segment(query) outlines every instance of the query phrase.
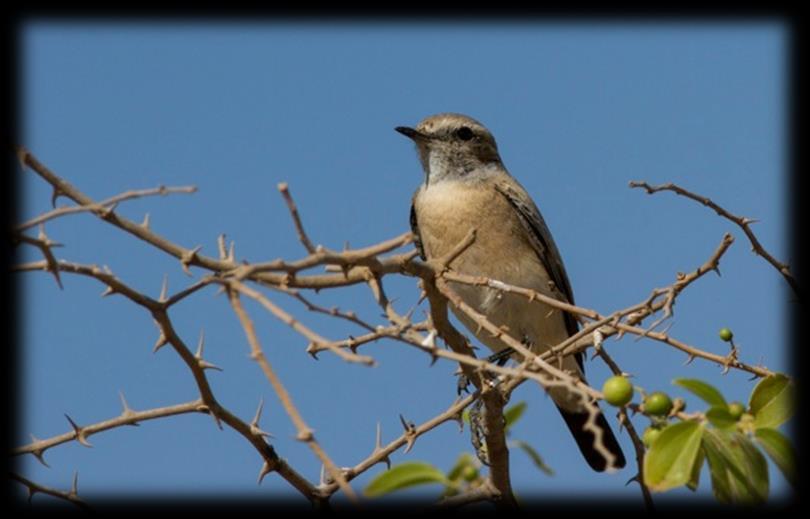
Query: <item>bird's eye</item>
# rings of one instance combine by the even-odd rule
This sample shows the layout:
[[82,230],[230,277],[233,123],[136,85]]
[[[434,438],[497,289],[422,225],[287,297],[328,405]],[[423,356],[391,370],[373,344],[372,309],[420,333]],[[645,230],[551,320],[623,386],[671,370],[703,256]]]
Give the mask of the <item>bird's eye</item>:
[[468,126],[463,126],[455,131],[455,136],[462,140],[467,141],[474,137],[474,133]]

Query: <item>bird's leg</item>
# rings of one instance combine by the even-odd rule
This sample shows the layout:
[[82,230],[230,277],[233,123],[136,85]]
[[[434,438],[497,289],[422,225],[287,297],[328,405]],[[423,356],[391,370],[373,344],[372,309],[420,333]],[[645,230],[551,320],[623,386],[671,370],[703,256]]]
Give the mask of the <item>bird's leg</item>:
[[[499,366],[503,366],[514,352],[514,348],[507,347],[497,352],[492,354],[484,359],[488,362],[494,362]],[[462,372],[459,376],[457,387],[457,392],[460,396],[463,391],[469,393],[468,387],[471,383],[469,379]]]
[[[470,408],[469,414],[471,435],[471,442],[480,461],[486,465],[489,465],[489,456],[486,447],[486,437],[489,431],[486,425],[486,409],[482,399],[478,399]],[[511,346],[490,355],[485,359],[489,362],[494,362],[499,366],[503,366],[514,352]],[[465,384],[464,391],[469,383],[463,375]],[[460,385],[459,393],[462,390]]]

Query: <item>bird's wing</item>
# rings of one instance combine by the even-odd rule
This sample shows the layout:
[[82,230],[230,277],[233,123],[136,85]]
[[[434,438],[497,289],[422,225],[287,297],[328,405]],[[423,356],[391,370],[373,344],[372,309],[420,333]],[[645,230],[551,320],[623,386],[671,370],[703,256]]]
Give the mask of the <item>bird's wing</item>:
[[[500,182],[495,185],[495,189],[505,197],[515,210],[534,250],[557,288],[557,298],[574,305],[573,292],[560,255],[549,230],[538,208],[524,190],[513,182]],[[578,329],[578,322],[572,314],[565,312],[564,317],[569,335],[575,334]],[[584,370],[582,354],[578,352],[575,357],[580,367]]]
[[414,243],[417,250],[421,258],[426,261],[426,256],[423,249],[421,237],[419,231],[416,213],[415,209],[415,205],[412,203],[410,210],[410,224],[412,232],[414,236]]

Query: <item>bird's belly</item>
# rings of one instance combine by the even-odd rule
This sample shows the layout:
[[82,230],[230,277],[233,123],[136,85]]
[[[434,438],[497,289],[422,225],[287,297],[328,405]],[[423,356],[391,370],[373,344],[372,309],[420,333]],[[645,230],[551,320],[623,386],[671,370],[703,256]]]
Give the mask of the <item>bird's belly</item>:
[[[525,235],[526,231],[512,207],[502,195],[493,189],[481,189],[461,183],[445,182],[422,189],[418,194],[415,206],[423,247],[428,258],[433,259],[445,256],[464,240],[471,229],[477,230],[474,242],[451,263],[451,268],[460,273],[484,277],[532,290],[551,296],[550,277]],[[525,296],[507,293],[491,288],[451,282],[451,287],[465,302],[495,325],[505,327],[513,338],[530,343],[535,351],[543,351],[565,339],[568,335],[563,315],[560,311],[536,301],[530,303]],[[478,339],[493,351],[500,351],[505,345],[486,331],[481,329],[473,319],[451,305],[453,312]]]
[[[464,239],[472,228],[476,230],[475,241],[449,265],[454,271],[473,276],[482,276],[508,284],[533,290],[553,298],[549,275],[526,236],[526,232],[514,209],[502,195],[493,189],[480,189],[461,183],[448,182],[420,189],[414,201],[423,249],[428,259],[440,258],[453,251]],[[503,328],[512,338],[525,343],[536,353],[541,353],[565,340],[569,336],[563,312],[537,300],[530,302],[527,297],[487,287],[451,282],[450,286],[466,304],[495,325]],[[473,318],[451,304],[451,310],[466,328],[484,345],[496,352],[506,348],[506,344],[481,327]],[[570,410],[577,410],[579,405],[565,389],[553,388],[548,391],[558,405]],[[581,376],[577,362],[570,356],[559,360],[556,366]]]

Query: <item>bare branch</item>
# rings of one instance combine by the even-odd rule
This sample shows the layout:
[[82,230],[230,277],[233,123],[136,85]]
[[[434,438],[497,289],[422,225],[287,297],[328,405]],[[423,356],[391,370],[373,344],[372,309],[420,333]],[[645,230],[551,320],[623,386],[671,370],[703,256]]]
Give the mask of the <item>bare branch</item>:
[[39,484],[28,479],[13,472],[9,472],[9,477],[13,480],[17,481],[27,487],[29,494],[29,501],[37,491],[72,503],[78,507],[88,511],[93,509],[77,495],[77,474],[74,475],[71,491],[63,491]]
[[[127,408],[117,417],[81,427],[82,433],[85,437],[104,431],[127,425],[136,425],[140,422],[177,415],[191,413],[207,413],[208,411],[200,398],[186,403],[150,409],[143,411],[134,411]],[[26,445],[14,448],[11,452],[12,457],[28,453],[41,455],[48,449],[57,445],[69,442],[77,438],[75,429],[54,437],[35,441]]]
[[278,184],[277,188],[282,195],[286,203],[292,218],[300,241],[307,251],[308,253],[312,254],[316,253],[317,249],[312,243],[308,237],[304,229],[295,204],[289,191],[288,183],[283,182]]
[[466,492],[457,495],[442,497],[432,508],[439,509],[457,508],[465,505],[482,501],[491,501],[498,498],[498,491],[493,488],[492,484],[489,480],[485,480],[483,484],[473,488]]
[[[489,478],[498,495],[495,502],[499,507],[514,508],[518,505],[512,491],[509,467],[509,452],[507,447],[503,420],[503,408],[506,402],[499,390],[491,388],[481,372],[477,372],[465,364],[461,364],[465,376],[478,388],[486,407],[486,423],[488,431],[485,439],[489,461]],[[431,318],[438,332],[456,353],[474,357],[472,350],[466,340],[449,321],[447,314],[448,295],[452,295],[452,291],[442,291],[439,284],[442,280],[438,278],[432,281],[425,281],[423,284],[430,302]]]
[[275,373],[266,358],[260,345],[252,322],[241,304],[237,290],[229,289],[227,293],[232,306],[244,330],[251,349],[251,357],[258,363],[266,377],[274,389],[285,410],[298,431],[297,439],[306,443],[325,466],[330,474],[351,501],[357,502],[357,496],[340,470],[328,456],[316,440],[313,431],[306,423],[298,410],[294,405],[290,396],[280,379]]
[[[21,163],[30,168],[52,186],[55,195],[68,197],[80,206],[90,207],[89,212],[103,220],[129,233],[178,259],[182,259],[191,250],[180,246],[152,231],[146,226],[123,217],[108,209],[98,209],[99,204],[62,178],[52,172],[24,147],[18,146],[17,153]],[[193,265],[218,271],[231,269],[236,266],[232,261],[221,261],[201,255],[196,255]]]
[[[619,408],[618,416],[620,425],[626,428],[631,438],[634,448],[638,470],[638,474],[636,479],[640,487],[645,504],[646,510],[650,512],[654,511],[654,505],[652,499],[650,489],[644,484],[644,460],[645,450],[644,445],[627,413],[627,407]],[[614,375],[623,375],[622,371],[617,364],[610,356],[603,347],[602,342],[603,338],[600,332],[596,331],[594,334],[594,348],[599,356],[609,367]]]
[[[132,199],[157,195],[163,196],[176,193],[195,193],[198,189],[194,186],[179,186],[175,187],[159,186],[157,188],[127,191],[94,204],[69,206],[57,208],[42,214],[23,223],[16,226],[13,231],[21,232],[34,226],[59,217],[66,215],[92,211],[99,212],[113,210],[116,205],[121,202]],[[148,220],[146,220],[148,226]]]
[[632,422],[628,417],[626,408],[619,409],[619,423],[627,430],[632,441],[636,457],[636,461],[638,469],[638,473],[635,479],[639,485],[645,504],[646,512],[654,512],[655,509],[650,490],[644,483],[644,460],[645,450],[644,445],[635,428]]
[[757,221],[753,219],[734,215],[708,198],[694,193],[672,183],[668,183],[656,186],[652,186],[646,182],[638,181],[631,181],[629,185],[633,188],[643,188],[649,195],[662,191],[670,191],[698,202],[714,210],[718,215],[731,221],[740,227],[749,239],[754,253],[760,256],[773,266],[785,278],[797,297],[801,298],[798,282],[792,273],[789,265],[778,260],[763,247],[754,233],[751,229],[751,224]]
[[[161,343],[170,344],[189,369],[197,385],[204,407],[201,412],[208,412],[219,426],[222,421],[232,428],[250,442],[261,456],[271,471],[275,471],[314,504],[320,504],[324,498],[323,494],[278,456],[272,446],[267,444],[262,434],[218,403],[208,382],[205,372],[205,367],[190,350],[175,331],[168,314],[168,304],[172,297],[167,297],[165,302],[160,303],[131,288],[110,273],[97,267],[63,262],[58,262],[59,270],[85,275],[96,278],[110,286],[116,291],[150,312],[159,330]],[[32,270],[37,268],[38,264],[23,264],[12,270]],[[41,449],[30,452],[43,462]],[[86,426],[80,429],[87,435],[90,426]],[[74,431],[69,439],[76,437]]]
[[[406,432],[384,446],[376,445],[371,455],[354,466],[345,471],[346,478],[350,481],[387,458],[391,454],[402,447],[407,445],[411,437],[418,437],[451,420],[455,420],[459,418],[463,410],[479,397],[480,393],[476,392],[461,399],[457,400],[444,411],[427,421],[410,429],[411,432]],[[327,493],[333,493],[338,487],[337,483],[331,483],[322,489]]]
[[56,264],[57,262],[53,253],[52,248],[61,246],[62,245],[49,239],[44,232],[44,226],[41,225],[39,235],[35,238],[21,234],[14,235],[13,239],[19,242],[30,244],[39,248],[45,258],[45,264],[43,270],[50,272],[54,277],[60,289],[63,289],[58,268]]
[[[161,307],[161,303],[133,289],[121,281],[109,271],[106,271],[96,265],[87,265],[60,260],[55,264],[58,271],[71,273],[94,278],[106,285],[111,290],[102,294],[109,295],[113,293],[117,293],[126,297],[135,303],[149,310],[157,309]],[[15,272],[44,270],[47,266],[47,262],[43,261],[20,264],[12,266],[11,270]]]
[[228,281],[222,281],[228,286],[230,290],[241,293],[257,301],[273,315],[315,344],[322,346],[332,351],[341,358],[347,361],[371,366],[374,365],[374,359],[370,357],[355,354],[339,348],[333,347],[331,341],[327,340],[305,326],[299,321],[273,303],[263,295],[240,282],[233,280]]
[[[358,266],[376,268],[382,267],[383,263],[379,260],[377,256],[408,244],[412,241],[412,234],[408,232],[391,239],[368,247],[339,252],[320,247],[313,253],[297,261],[287,262],[280,259],[266,262],[238,266],[232,274],[240,280],[246,278],[258,280],[266,280],[261,277],[256,277],[256,274],[265,274],[275,271],[281,271],[291,275],[319,265],[331,265],[341,267],[344,276],[348,276],[348,270]],[[295,286],[293,281],[289,275],[282,278],[275,278],[280,281],[272,284]]]

